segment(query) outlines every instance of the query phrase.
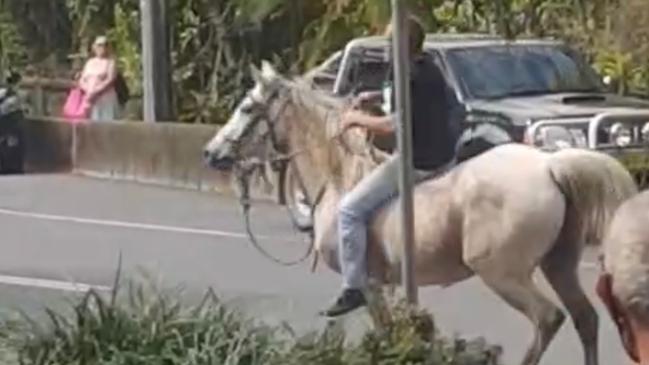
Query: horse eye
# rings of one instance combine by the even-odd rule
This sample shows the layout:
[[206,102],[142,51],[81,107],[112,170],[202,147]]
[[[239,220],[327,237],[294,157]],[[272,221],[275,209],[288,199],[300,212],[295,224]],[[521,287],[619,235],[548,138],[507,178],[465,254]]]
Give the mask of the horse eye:
[[246,105],[241,108],[241,112],[245,114],[252,114],[254,110],[254,106],[252,105]]
[[255,102],[249,104],[242,107],[241,111],[246,114],[250,114],[254,115],[263,112],[263,108],[262,104]]

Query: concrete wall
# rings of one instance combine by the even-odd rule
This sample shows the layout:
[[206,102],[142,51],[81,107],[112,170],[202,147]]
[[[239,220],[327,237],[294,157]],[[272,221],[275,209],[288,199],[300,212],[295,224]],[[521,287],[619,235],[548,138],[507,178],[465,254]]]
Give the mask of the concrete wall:
[[229,186],[229,177],[212,172],[203,166],[201,158],[202,148],[217,130],[213,127],[194,125],[166,124],[147,124],[140,122],[115,122],[113,123],[92,123],[77,125],[76,130],[77,142],[75,167],[76,171],[103,175],[109,177],[180,187],[204,190],[211,189],[222,190]]
[[[141,182],[181,188],[220,192],[226,194],[231,194],[235,191],[230,174],[219,173],[205,167],[202,161],[202,149],[218,130],[213,126],[167,123],[151,124],[140,122],[106,122],[84,123],[72,125],[64,120],[49,118],[31,118],[25,121],[26,131],[26,162],[31,172],[72,171],[76,173],[98,177]],[[255,198],[269,198],[273,192],[259,184],[252,188]]]

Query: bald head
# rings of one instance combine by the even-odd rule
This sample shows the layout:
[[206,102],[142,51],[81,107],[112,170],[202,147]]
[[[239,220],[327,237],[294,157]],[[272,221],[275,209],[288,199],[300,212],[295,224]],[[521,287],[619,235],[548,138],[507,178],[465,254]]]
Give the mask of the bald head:
[[628,201],[620,207],[612,223],[604,243],[604,252],[605,268],[612,278],[612,291],[619,302],[637,322],[649,328],[649,192],[645,192]]
[[649,191],[645,191],[624,203],[617,211],[603,242],[604,266],[605,273],[601,275],[597,285],[597,293],[607,308],[620,334],[621,339],[628,354],[634,361],[649,365]]

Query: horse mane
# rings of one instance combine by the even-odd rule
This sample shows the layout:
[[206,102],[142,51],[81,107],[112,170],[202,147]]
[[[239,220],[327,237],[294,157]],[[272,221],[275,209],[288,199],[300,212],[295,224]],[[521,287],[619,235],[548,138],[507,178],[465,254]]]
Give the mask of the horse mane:
[[347,98],[337,97],[320,90],[301,78],[295,78],[291,80],[282,80],[282,86],[287,92],[288,102],[292,109],[289,133],[294,143],[301,145],[301,148],[308,152],[318,168],[323,170],[328,177],[342,185],[347,186],[355,183],[367,170],[375,165],[368,153],[376,148],[367,141],[366,132],[357,129],[351,130],[340,136],[340,143],[333,140],[341,131],[340,124],[341,115],[349,103]]

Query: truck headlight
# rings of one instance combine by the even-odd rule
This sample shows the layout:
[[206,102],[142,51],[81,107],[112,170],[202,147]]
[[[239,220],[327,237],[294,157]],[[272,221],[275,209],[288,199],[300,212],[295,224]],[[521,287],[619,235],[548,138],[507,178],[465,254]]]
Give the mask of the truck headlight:
[[579,129],[570,129],[560,126],[547,126],[541,128],[534,141],[535,145],[544,149],[553,150],[558,150],[566,148],[579,147],[586,147],[586,137],[584,132]]
[[616,123],[611,126],[609,134],[610,142],[615,145],[619,147],[623,147],[627,146],[631,144],[633,138],[633,134],[631,129],[622,123]]
[[641,130],[642,138],[643,142],[648,143],[649,143],[649,122],[645,124],[644,125]]

